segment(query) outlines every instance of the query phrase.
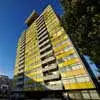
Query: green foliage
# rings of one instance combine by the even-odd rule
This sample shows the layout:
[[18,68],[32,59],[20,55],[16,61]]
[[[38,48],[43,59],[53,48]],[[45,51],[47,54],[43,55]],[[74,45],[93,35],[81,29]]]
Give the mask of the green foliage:
[[62,22],[67,32],[74,43],[79,50],[80,52],[80,54],[85,54],[91,57],[94,62],[98,64],[100,64],[100,0],[60,0],[61,3],[64,9],[64,15],[62,17]]

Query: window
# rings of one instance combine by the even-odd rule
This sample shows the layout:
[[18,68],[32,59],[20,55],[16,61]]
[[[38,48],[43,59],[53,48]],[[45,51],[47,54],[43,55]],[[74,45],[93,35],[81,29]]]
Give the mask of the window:
[[73,70],[76,70],[82,68],[82,65],[78,64],[73,64],[72,67]]
[[73,78],[71,78],[70,80],[69,78],[69,83],[75,83],[77,81]]
[[73,53],[69,55],[70,59],[76,58],[77,56],[77,54],[75,53]]
[[90,80],[88,76],[79,76],[81,77],[76,77],[77,82],[88,82]]
[[69,71],[73,69],[69,66],[66,66],[62,68],[61,67],[60,71],[63,72]]

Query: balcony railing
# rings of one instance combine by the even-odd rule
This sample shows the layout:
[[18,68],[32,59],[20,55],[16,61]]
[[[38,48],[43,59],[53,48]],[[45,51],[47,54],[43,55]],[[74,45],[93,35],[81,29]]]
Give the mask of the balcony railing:
[[23,64],[25,62],[24,59],[23,60],[19,60],[19,66]]
[[40,52],[42,52],[51,47],[50,43],[49,45],[45,46],[44,48],[40,49]]
[[14,78],[18,80],[20,79],[24,79],[24,76],[23,75],[19,75]]
[[19,74],[24,73],[24,69],[22,69],[17,73]]
[[46,89],[53,90],[62,90],[63,88],[64,87],[60,84],[55,84],[57,85],[51,85],[45,86],[48,88]]
[[45,41],[38,46],[40,47],[44,45],[49,42],[49,39]]
[[36,22],[37,24],[41,22],[42,21],[44,21],[43,16],[39,16],[36,20]]
[[46,28],[46,25],[44,23],[40,28],[39,26],[37,30],[40,31],[45,28]]
[[19,65],[18,69],[19,71],[24,69],[25,66],[23,65],[20,67]]
[[45,57],[45,56],[50,54],[53,53],[53,50],[48,50],[50,51],[47,51],[39,57],[41,58]]
[[50,64],[52,65],[45,67],[47,68],[43,68],[43,72],[48,71],[54,69],[58,68],[57,67],[57,64]]
[[60,77],[61,76],[57,73],[58,74],[55,74],[44,76],[44,80],[47,81],[48,80],[59,79]]
[[37,23],[37,30],[44,25],[45,25],[44,19],[43,21],[42,19],[41,23]]
[[39,42],[39,43],[43,41],[47,38],[48,38],[48,34],[42,38]]
[[46,59],[47,60],[42,61],[42,64],[49,62],[53,60],[55,60],[55,58],[53,56]]
[[48,31],[45,31],[41,34],[40,34],[38,38],[40,39],[41,37],[49,33],[46,32]]
[[42,34],[44,31],[48,31],[47,30],[46,26],[45,28],[41,29],[43,30],[38,31],[38,35]]

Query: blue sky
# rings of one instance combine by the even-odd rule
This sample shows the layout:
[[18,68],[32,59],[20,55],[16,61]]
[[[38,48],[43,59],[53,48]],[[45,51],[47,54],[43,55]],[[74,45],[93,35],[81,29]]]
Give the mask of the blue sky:
[[54,8],[57,13],[57,14],[61,15],[62,14],[62,10],[60,5],[58,1],[59,0],[0,0],[0,74],[8,75],[11,79],[13,76],[14,65],[15,63],[16,49],[18,38],[23,30],[25,29],[26,25],[24,23],[25,20],[30,14],[34,9],[39,13],[41,13],[44,7],[45,9],[46,5],[51,4]]

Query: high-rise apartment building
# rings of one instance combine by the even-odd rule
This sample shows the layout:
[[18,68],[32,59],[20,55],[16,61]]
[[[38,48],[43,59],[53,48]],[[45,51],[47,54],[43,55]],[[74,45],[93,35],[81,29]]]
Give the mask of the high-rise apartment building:
[[[29,91],[36,91],[55,90],[69,90],[92,89],[96,88],[94,83],[87,70],[79,55],[69,37],[62,26],[62,25],[59,19],[51,6],[50,5],[46,8],[45,8],[41,15],[38,15],[35,11],[29,16],[25,22],[28,26],[28,27],[21,35],[19,39],[18,44],[17,51],[15,68],[14,75],[14,85],[16,90]],[[82,96],[84,98],[89,98],[93,96],[92,93],[98,97],[98,95],[95,90],[90,90],[92,91],[83,91],[82,95],[76,94],[71,93],[69,94],[72,98],[76,95],[76,97]],[[74,92],[77,93],[79,92]]]

